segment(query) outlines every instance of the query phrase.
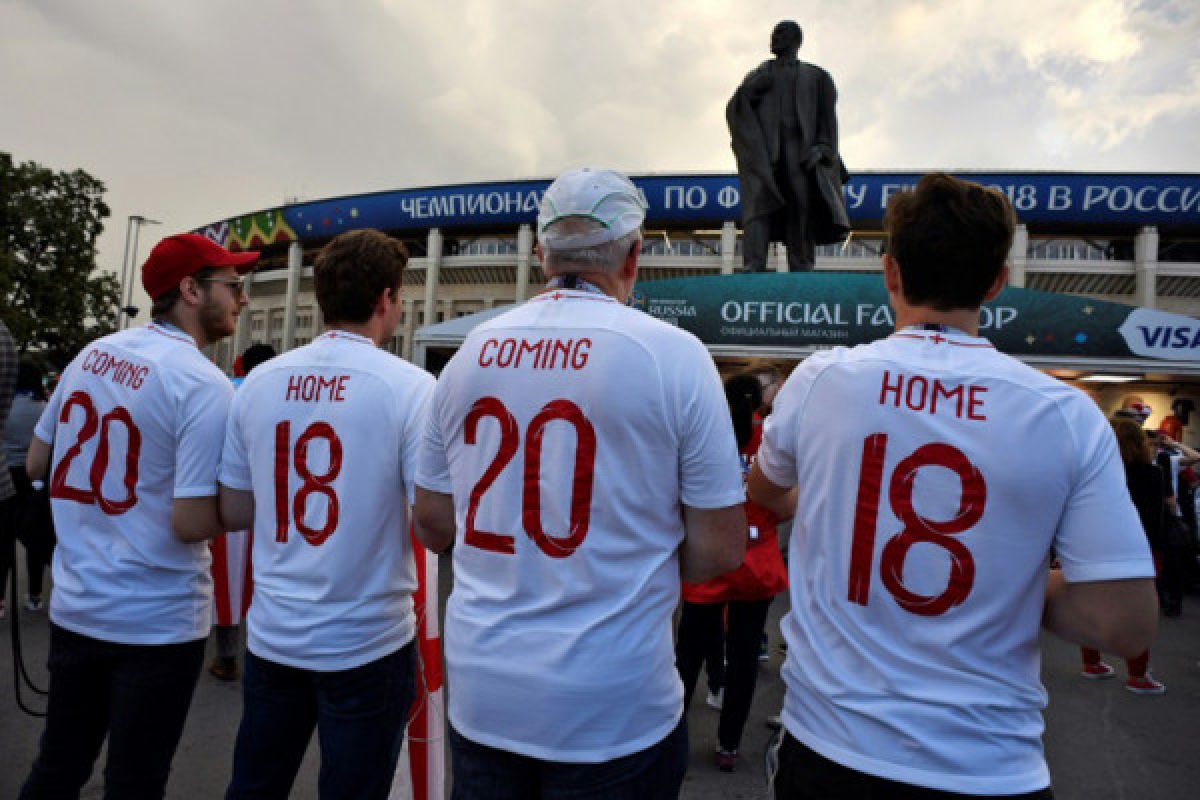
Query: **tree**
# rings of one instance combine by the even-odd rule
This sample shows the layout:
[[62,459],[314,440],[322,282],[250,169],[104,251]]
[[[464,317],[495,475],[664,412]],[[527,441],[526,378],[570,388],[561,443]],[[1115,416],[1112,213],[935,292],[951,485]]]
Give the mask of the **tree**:
[[118,281],[113,274],[96,272],[96,243],[110,210],[103,201],[104,184],[84,171],[57,172],[33,162],[16,164],[9,153],[0,152],[0,300],[0,315],[11,331],[21,354],[33,354],[55,366],[64,366],[89,340],[114,330],[119,299]]

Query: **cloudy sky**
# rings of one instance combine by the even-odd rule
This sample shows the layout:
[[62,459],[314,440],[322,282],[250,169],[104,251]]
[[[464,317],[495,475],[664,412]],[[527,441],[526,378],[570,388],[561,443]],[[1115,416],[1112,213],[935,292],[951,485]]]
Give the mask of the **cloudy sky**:
[[107,183],[113,215],[101,243],[100,267],[119,269],[127,214],[144,214],[165,224],[146,230],[141,255],[159,236],[301,197],[309,199],[399,187],[553,174],[569,166],[592,162],[632,172],[734,170],[723,117],[723,105],[746,71],[766,57],[770,29],[779,19],[797,18],[807,35],[801,57],[828,68],[838,85],[843,159],[854,169],[977,168],[1200,172],[1200,4],[1194,0],[924,0],[763,1],[745,0],[325,0],[0,0],[0,150],[60,169],[83,168]]

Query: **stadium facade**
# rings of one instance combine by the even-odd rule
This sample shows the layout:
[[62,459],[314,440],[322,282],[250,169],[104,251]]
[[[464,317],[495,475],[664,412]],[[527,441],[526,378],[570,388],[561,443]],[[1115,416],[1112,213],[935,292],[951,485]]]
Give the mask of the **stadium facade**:
[[[294,203],[220,221],[197,230],[230,249],[260,249],[264,264],[249,284],[249,304],[234,338],[217,346],[212,357],[225,369],[252,342],[268,342],[281,352],[312,340],[322,326],[312,287],[312,261],[320,247],[340,232],[364,227],[378,228],[404,241],[413,256],[404,274],[404,317],[390,350],[423,363],[430,354],[422,344],[423,332],[447,332],[434,367],[453,346],[453,332],[469,329],[473,315],[526,299],[545,283],[533,249],[537,206],[549,178],[403,189]],[[999,188],[1013,200],[1020,222],[1011,257],[1011,286],[1200,318],[1200,174],[954,171],[957,175]],[[741,273],[739,181],[733,172],[632,175],[648,205],[640,279],[644,282]],[[853,232],[847,244],[819,248],[816,271],[834,293],[881,269],[882,216],[889,197],[919,180],[917,172],[868,172],[855,175],[844,189]],[[1177,334],[1187,345],[1148,359],[1060,358],[1027,359],[1070,381],[1115,368],[1149,392],[1200,391],[1200,322],[1196,336]],[[799,358],[813,348],[713,346],[714,354],[730,360],[755,354]],[[771,261],[779,271],[786,269],[786,255],[778,245]],[[1057,309],[1042,302],[1040,313],[1054,315]]]

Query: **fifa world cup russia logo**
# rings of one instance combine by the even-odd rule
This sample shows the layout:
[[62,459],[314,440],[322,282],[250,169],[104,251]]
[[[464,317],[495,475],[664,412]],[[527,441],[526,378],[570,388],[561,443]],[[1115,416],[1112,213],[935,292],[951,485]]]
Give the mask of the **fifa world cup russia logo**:
[[633,291],[629,299],[628,305],[633,308],[643,311],[646,311],[646,297],[644,291]]

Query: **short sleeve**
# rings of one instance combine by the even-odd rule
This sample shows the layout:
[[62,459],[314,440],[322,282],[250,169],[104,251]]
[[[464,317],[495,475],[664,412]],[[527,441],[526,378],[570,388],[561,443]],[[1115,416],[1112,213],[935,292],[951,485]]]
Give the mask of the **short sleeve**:
[[414,382],[410,399],[410,409],[402,433],[400,460],[404,484],[405,495],[411,504],[414,499],[416,478],[420,463],[423,443],[427,430],[427,420],[431,403],[431,399],[435,383],[431,376],[423,373],[418,380]]
[[1062,566],[1064,576],[1068,582],[1085,582],[1124,579],[1155,576],[1154,567],[1145,533],[1129,493],[1114,434],[1100,412],[1085,396],[1074,405],[1083,406],[1068,414],[1068,429],[1074,433],[1077,450],[1075,475],[1068,499],[1056,533],[1054,548]]
[[33,434],[41,441],[47,444],[53,443],[58,423],[59,415],[61,410],[64,381],[61,380],[46,405],[35,426]]
[[233,392],[232,385],[220,377],[215,376],[212,380],[203,381],[189,387],[178,400],[177,438],[174,497],[183,498],[214,496],[217,492],[217,478],[230,403]]
[[244,491],[252,491],[253,483],[241,420],[245,392],[240,391],[235,393],[230,409],[224,437],[219,473],[219,482],[229,488]]
[[452,494],[452,483],[445,444],[438,412],[440,397],[444,390],[446,373],[450,371],[448,367],[432,392],[426,408],[424,428],[415,483],[425,489],[444,494]]
[[798,484],[798,471],[796,447],[806,402],[813,384],[826,364],[822,353],[809,358],[794,370],[776,396],[771,414],[764,420],[762,442],[757,455],[757,463],[764,476],[775,485],[782,487],[792,487]]
[[726,508],[742,503],[745,498],[741,464],[727,402],[715,365],[698,341],[690,354],[692,360],[682,359],[681,368],[670,372],[685,382],[677,391],[679,399],[679,472],[682,503],[693,508],[702,509]]

